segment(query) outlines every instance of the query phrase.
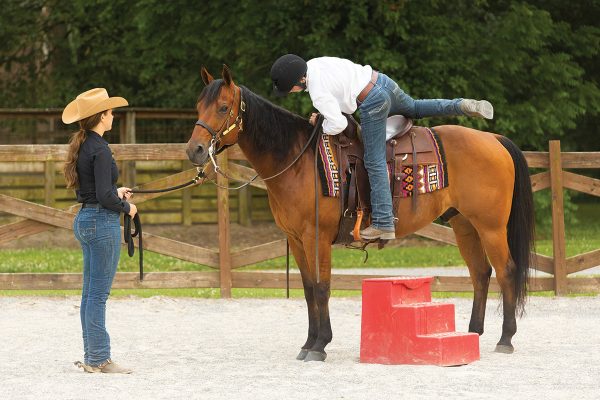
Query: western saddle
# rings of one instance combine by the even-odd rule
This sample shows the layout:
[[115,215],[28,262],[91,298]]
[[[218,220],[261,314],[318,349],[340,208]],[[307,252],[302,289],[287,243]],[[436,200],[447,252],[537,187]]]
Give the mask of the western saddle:
[[[370,199],[370,185],[363,159],[364,150],[360,135],[360,124],[350,115],[345,115],[349,122],[347,128],[341,133],[332,137],[340,174],[340,206],[341,214],[338,235],[334,243],[344,244],[348,245],[356,241],[360,241],[359,230],[367,226],[371,208]],[[438,162],[435,151],[436,145],[426,133],[427,128],[414,126],[411,119],[398,116],[394,116],[396,122],[392,136],[387,142],[386,151],[386,158],[390,172],[390,187],[394,203],[394,215],[397,211],[396,203],[402,190],[402,181],[406,178],[402,166],[412,166],[412,201],[413,213],[417,209],[417,190],[416,177],[418,164],[432,164]],[[379,244],[381,248],[387,241]]]

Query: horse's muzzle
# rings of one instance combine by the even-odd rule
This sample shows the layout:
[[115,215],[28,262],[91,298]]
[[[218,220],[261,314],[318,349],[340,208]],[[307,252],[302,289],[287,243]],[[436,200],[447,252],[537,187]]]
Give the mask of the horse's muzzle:
[[208,151],[208,146],[204,146],[200,144],[192,143],[188,143],[187,147],[186,152],[190,161],[196,166],[202,166],[206,164],[208,160],[209,156]]

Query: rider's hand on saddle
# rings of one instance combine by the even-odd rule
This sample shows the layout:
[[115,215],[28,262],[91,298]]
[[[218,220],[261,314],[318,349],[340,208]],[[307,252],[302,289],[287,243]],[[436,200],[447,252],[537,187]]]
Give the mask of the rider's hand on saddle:
[[118,197],[121,199],[127,200],[132,196],[132,192],[130,188],[126,187],[121,187],[117,189],[117,191]]
[[309,118],[309,123],[314,126],[315,126],[319,114],[317,113],[311,113],[310,117]]
[[130,203],[129,202],[130,208],[129,216],[133,218],[136,214],[137,212],[137,208],[134,204]]

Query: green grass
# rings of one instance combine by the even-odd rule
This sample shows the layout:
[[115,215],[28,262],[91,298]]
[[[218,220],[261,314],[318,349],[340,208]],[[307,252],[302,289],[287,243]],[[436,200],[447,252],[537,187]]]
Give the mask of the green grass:
[[[72,249],[45,248],[38,249],[0,250],[0,272],[9,273],[50,273],[81,272],[82,266],[82,250]],[[210,268],[152,252],[144,251],[144,267],[147,272],[166,271],[200,271],[213,270]],[[119,265],[119,271],[138,271],[138,260],[137,251],[134,257],[129,257],[124,247],[121,253]]]
[[[424,240],[423,246],[413,247],[386,248],[378,251],[375,247],[369,247],[369,257],[367,263],[363,263],[365,255],[360,251],[337,248],[333,250],[332,260],[334,268],[365,268],[464,266],[465,264],[456,247],[448,245],[438,246]],[[81,272],[81,251],[76,249],[67,249],[49,248],[38,249],[0,250],[0,272],[11,273],[36,273]],[[596,223],[600,216],[600,204],[581,204],[576,214],[577,223],[567,224],[566,252],[568,257],[600,248],[600,224]],[[145,268],[148,272],[165,271],[208,271],[213,269],[208,267],[145,251],[144,254]],[[538,238],[535,249],[542,254],[552,256],[551,232],[546,230],[538,232]],[[285,257],[280,257],[244,267],[245,270],[282,269],[285,264]],[[138,267],[137,255],[130,259],[123,248],[119,265],[119,271],[136,271]],[[292,256],[292,267],[297,268]]]
[[[600,217],[600,204],[596,203],[584,203],[577,205],[577,210],[574,214],[575,221],[565,221],[566,247],[566,255],[569,257],[594,250],[600,248],[600,225],[596,222]],[[539,253],[552,256],[552,232],[550,228],[538,230],[537,235],[536,248]]]
[[[363,263],[364,257],[364,252],[343,249],[333,249],[333,264],[335,268],[357,268],[364,267],[373,268],[465,265],[457,249],[453,246],[432,246],[425,249],[421,247],[401,248],[387,248],[380,250],[370,249],[367,264]],[[0,250],[0,272],[9,273],[44,273],[81,272],[82,255],[80,250],[50,248],[41,249]],[[203,271],[214,270],[209,267],[179,260],[172,257],[160,255],[149,251],[144,251],[144,264],[146,272],[167,271]],[[285,257],[281,257],[244,267],[245,270],[276,269],[285,267]],[[137,254],[131,259],[123,248],[119,265],[119,271],[135,271],[139,268]],[[296,268],[295,262],[291,256],[292,267]]]
[[[332,264],[334,268],[342,268],[346,269],[357,268],[390,268],[413,267],[429,267],[446,266],[465,265],[456,247],[448,245],[449,246],[404,247],[377,249],[373,247],[368,250],[368,261],[364,263],[365,254],[361,251],[338,248],[333,249],[332,256]],[[274,269],[279,268],[285,265],[285,257],[281,257],[244,267],[244,269]],[[296,264],[292,256],[291,261],[291,267],[297,268]]]
[[[380,268],[464,266],[465,264],[456,247],[448,245],[435,245],[425,240],[423,246],[377,249],[373,247],[369,251],[368,263],[362,263],[365,256],[363,252],[337,248],[333,250],[332,261],[334,268]],[[45,248],[40,249],[0,250],[0,273],[77,273],[81,272],[82,256],[80,250],[70,249]],[[578,223],[567,224],[566,252],[568,257],[600,248],[600,224],[595,223],[600,215],[600,204],[584,204],[579,206],[576,216]],[[114,289],[113,295],[119,297],[133,295],[143,297],[158,295],[178,297],[219,298],[220,294],[218,289]],[[215,271],[209,267],[179,260],[174,258],[147,251],[144,254],[146,272],[167,271]],[[280,289],[233,289],[232,296],[237,297],[285,297],[285,291]],[[245,267],[241,270],[283,270],[285,266],[285,257],[280,257]],[[9,295],[29,295],[52,296],[79,295],[79,291],[62,291],[0,291],[0,296]],[[537,252],[552,256],[551,231],[538,231]],[[129,258],[123,248],[119,265],[119,271],[138,271],[138,257]],[[332,295],[340,297],[360,295],[358,291],[333,291]],[[471,293],[438,293],[438,297],[454,297],[471,296]],[[302,290],[291,290],[291,297],[303,297]],[[291,268],[297,268],[292,257]]]
[[[456,247],[448,245],[438,246],[373,249],[369,250],[368,262],[364,263],[364,253],[355,250],[333,249],[332,261],[334,268],[387,268],[464,266],[465,264]],[[81,272],[82,256],[80,250],[51,248],[43,249],[0,250],[0,272],[7,273],[50,273]],[[168,271],[215,271],[212,268],[180,260],[148,251],[144,251],[145,272]],[[567,257],[600,248],[600,235],[593,237],[578,231],[576,236],[567,239]],[[243,270],[266,270],[283,269],[285,265],[285,257],[280,257],[244,267]],[[137,254],[130,259],[123,248],[119,265],[119,271],[138,271],[138,261]],[[539,240],[535,249],[542,254],[552,256],[552,242],[548,240]],[[295,261],[291,258],[291,268],[297,268]]]

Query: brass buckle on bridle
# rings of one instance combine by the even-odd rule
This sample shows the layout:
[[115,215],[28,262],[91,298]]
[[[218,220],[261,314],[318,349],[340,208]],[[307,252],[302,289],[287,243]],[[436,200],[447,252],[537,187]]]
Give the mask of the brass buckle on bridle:
[[[222,131],[220,135],[221,137],[225,136],[239,125],[239,133],[243,132],[243,124],[242,113],[245,112],[245,104],[241,96],[241,88],[239,88],[240,94],[240,105],[237,116],[233,124],[223,131]],[[229,118],[233,117],[233,103],[230,109]],[[235,98],[234,101],[235,104]]]

